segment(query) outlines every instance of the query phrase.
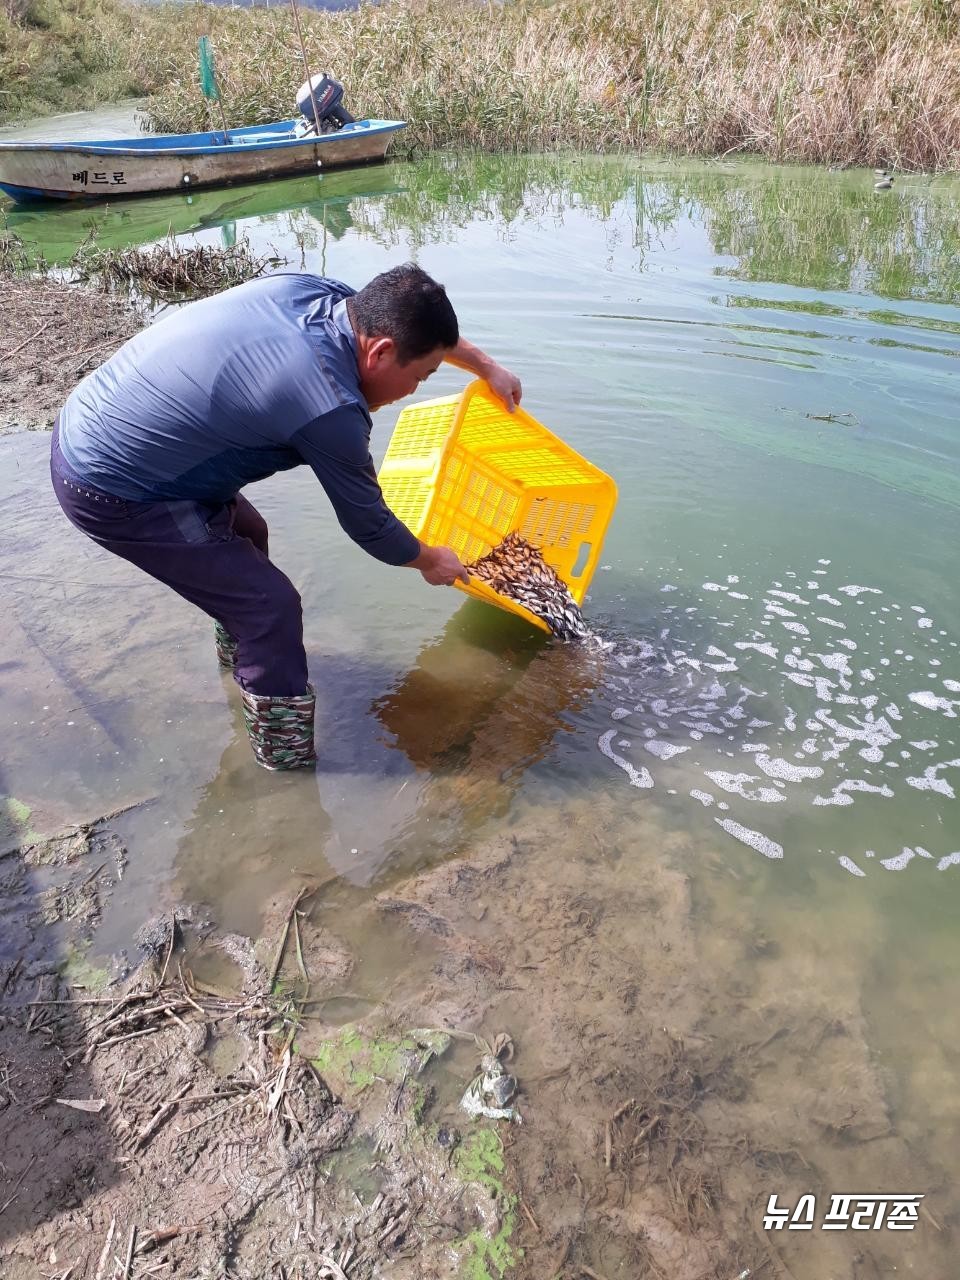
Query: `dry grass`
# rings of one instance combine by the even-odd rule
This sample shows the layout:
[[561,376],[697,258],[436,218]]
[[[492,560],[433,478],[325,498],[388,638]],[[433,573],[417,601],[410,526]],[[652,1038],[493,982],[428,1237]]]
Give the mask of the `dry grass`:
[[[960,168],[960,0],[721,0],[578,0],[460,5],[451,0],[394,0],[344,13],[303,12],[311,67],[334,72],[347,86],[347,105],[357,115],[406,118],[411,127],[399,147],[526,151],[568,147],[591,150],[637,149],[708,156],[745,152],[781,160],[843,165],[866,164],[941,171]],[[0,103],[76,104],[84,92],[102,101],[110,89],[155,93],[148,115],[155,129],[178,131],[207,126],[207,108],[197,86],[196,36],[212,33],[228,119],[236,125],[289,116],[303,72],[290,10],[283,4],[261,9],[127,5],[120,0],[4,0],[0,13]]]

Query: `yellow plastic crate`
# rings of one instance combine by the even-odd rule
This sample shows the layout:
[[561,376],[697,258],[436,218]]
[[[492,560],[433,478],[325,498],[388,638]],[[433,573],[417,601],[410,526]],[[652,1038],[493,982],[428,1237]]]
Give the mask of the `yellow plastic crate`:
[[[610,477],[586,460],[521,408],[510,414],[484,381],[478,379],[458,395],[412,405],[401,412],[378,476],[388,505],[422,542],[451,547],[465,564],[474,562],[515,531],[536,547],[568,587],[574,600],[581,605],[599,560],[606,531],[617,500],[617,487]],[[469,584],[456,584],[467,593],[527,619],[542,630],[549,630],[542,620],[472,576]]]

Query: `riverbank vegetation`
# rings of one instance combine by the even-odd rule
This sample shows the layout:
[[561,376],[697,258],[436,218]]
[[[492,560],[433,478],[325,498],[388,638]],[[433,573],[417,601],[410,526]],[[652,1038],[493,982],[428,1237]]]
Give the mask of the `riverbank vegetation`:
[[[960,167],[960,9],[955,0],[762,0],[747,8],[736,0],[577,0],[460,6],[452,0],[395,0],[350,12],[302,14],[311,68],[331,71],[346,85],[346,104],[357,115],[405,118],[411,125],[398,147],[523,151],[568,147],[593,150],[640,150],[709,156],[748,152],[775,159],[843,165],[866,164],[941,171]],[[303,71],[289,7],[215,9],[207,5],[131,7],[118,0],[6,0],[0,11],[0,68],[8,103],[73,107],[85,84],[90,101],[125,92],[152,94],[146,116],[162,132],[206,128],[210,116],[196,84],[196,37],[212,33],[227,119],[234,126],[289,116]]]

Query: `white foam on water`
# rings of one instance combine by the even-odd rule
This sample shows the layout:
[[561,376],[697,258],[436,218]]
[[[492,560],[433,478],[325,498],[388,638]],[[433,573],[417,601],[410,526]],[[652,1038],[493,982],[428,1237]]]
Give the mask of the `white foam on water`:
[[852,804],[853,800],[848,792],[861,792],[877,794],[887,798],[892,798],[894,794],[891,788],[884,784],[876,786],[861,779],[847,779],[836,785],[829,797],[817,796],[812,801],[813,805],[822,807],[831,805],[844,806]]
[[[946,689],[952,692],[960,692],[960,681],[952,680],[954,679],[945,678],[942,683]],[[940,665],[937,661],[931,660],[931,665]]]
[[937,863],[937,869],[941,871],[952,865],[960,865],[960,851],[956,851],[943,857],[941,857]]
[[[868,668],[864,668],[859,673],[862,680],[869,682],[874,682],[876,678],[874,672]],[[889,665],[889,660],[882,660],[880,661],[885,665]]]
[[883,759],[884,752],[878,747],[867,747],[860,750],[858,754],[865,760],[871,763],[880,763]]
[[886,705],[885,710],[886,714],[892,719],[898,721],[902,721],[903,717],[896,703],[890,703]]
[[935,748],[939,745],[937,740],[920,740],[916,741],[911,741],[910,745],[919,750],[930,750]]
[[757,652],[772,659],[776,659],[779,655],[779,651],[772,643],[742,642],[737,642],[733,645],[736,649],[745,651],[750,650]]
[[817,653],[813,656],[819,659],[821,663],[826,669],[835,671],[843,677],[852,677],[852,672],[847,654],[836,652],[826,654]]
[[820,558],[822,559],[818,559],[818,564],[824,566],[828,566],[833,562],[829,559],[824,559]]
[[630,708],[618,707],[611,712],[611,719],[618,721],[623,719],[632,714]]
[[738,670],[737,662],[731,661],[716,663],[709,662],[702,664],[715,671],[723,673],[734,672]]
[[882,865],[889,870],[903,870],[914,857],[916,852],[913,848],[904,847],[899,855],[889,858],[880,860]]
[[787,731],[793,733],[796,729],[796,714],[793,709],[788,707],[787,710],[787,714],[784,720],[784,727]]
[[664,761],[690,750],[688,746],[682,746],[668,743],[651,737],[643,744],[645,749],[660,759]]
[[849,705],[858,705],[860,701],[855,696],[848,694],[837,694],[833,699],[836,704]]
[[875,588],[848,584],[837,589],[840,593],[848,595],[852,598],[856,598],[860,595],[865,593],[882,594],[881,590]]
[[740,580],[739,575],[727,575],[727,584],[739,584]]
[[738,795],[745,799],[763,803],[777,803],[786,799],[778,790],[761,786],[754,790],[748,788],[747,784],[759,782],[757,775],[719,771],[705,771],[705,776],[728,793]]
[[688,735],[692,740],[699,741],[703,739],[703,733],[697,730],[692,730]]
[[799,782],[809,778],[818,778],[823,776],[823,769],[818,766],[801,766],[793,765],[784,759],[771,757],[765,754],[758,754],[755,758],[755,763],[768,777],[790,782]]
[[791,653],[784,656],[784,661],[785,665],[799,671],[810,672],[814,670],[815,664],[808,659],[798,657]]
[[767,594],[799,605],[808,605],[809,601],[805,600],[795,593],[786,591],[774,590],[769,590]]
[[917,619],[917,626],[922,629],[932,628],[934,622],[928,617],[924,616]]
[[714,798],[711,794],[701,790],[695,789],[689,792],[690,796],[701,803],[705,808],[714,805]]
[[727,594],[729,594],[729,598],[739,600],[748,600],[751,598],[746,594],[739,592],[731,591]]
[[924,607],[919,605],[911,605],[910,608],[914,611],[920,614],[925,614],[926,611]]
[[810,688],[814,688],[814,681],[812,676],[797,672],[792,672],[787,674],[786,678],[791,682],[801,687]]
[[666,593],[673,592],[678,590],[677,586],[670,584],[664,584],[660,589],[661,593]]
[[855,651],[858,647],[855,641],[847,638],[839,638],[838,643],[850,650]]
[[774,602],[769,601],[765,601],[765,606],[767,611],[780,617],[789,618],[796,618],[796,613]]
[[925,769],[922,777],[906,777],[906,783],[917,790],[938,792],[950,799],[955,799],[955,791],[947,780],[939,777],[938,774],[941,770],[960,767],[960,759],[953,760],[929,766]]
[[746,827],[730,819],[718,819],[714,821],[724,830],[736,839],[761,853],[765,856],[772,859],[782,859],[784,854],[783,847],[761,833]]
[[611,745],[617,730],[610,730],[600,735],[598,745],[602,753],[627,774],[631,785],[644,789],[653,788],[655,784],[653,778],[645,767],[635,768],[631,763],[615,753]]
[[842,608],[843,606],[842,602],[827,593],[818,594],[817,599],[829,604],[836,608]]
[[[868,710],[873,708],[878,701],[878,696],[872,694],[859,699],[860,704]],[[889,706],[887,709],[889,714]]]
[[711,582],[701,584],[703,588],[701,589],[712,592],[720,592],[728,589],[723,585]]
[[815,694],[818,700],[830,703],[833,701],[832,690],[836,689],[836,684],[825,677],[817,676],[814,680]]
[[786,621],[780,623],[784,628],[794,633],[809,638],[810,632],[802,623]]
[[846,630],[846,625],[842,622],[824,615],[825,616],[818,616],[817,620],[822,623],[837,629]]
[[936,711],[942,711],[947,718],[956,718],[956,712],[954,708],[957,704],[952,700],[941,697],[930,691],[918,691],[909,693],[909,700],[929,710]]
[[853,875],[859,877],[865,877],[866,873],[849,858],[845,855],[840,855],[837,860],[841,866]]
[[706,656],[719,657],[729,661],[730,655],[726,654],[723,650],[714,645],[710,645],[706,651]]

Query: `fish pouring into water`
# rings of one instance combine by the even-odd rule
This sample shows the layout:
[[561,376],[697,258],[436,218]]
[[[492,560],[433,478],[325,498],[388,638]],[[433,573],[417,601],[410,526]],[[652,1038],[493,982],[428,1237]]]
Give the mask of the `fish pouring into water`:
[[566,640],[587,638],[589,632],[581,613],[569,590],[552,567],[545,562],[539,550],[514,531],[487,554],[468,566],[470,573],[503,595],[523,606],[545,622],[555,636]]

